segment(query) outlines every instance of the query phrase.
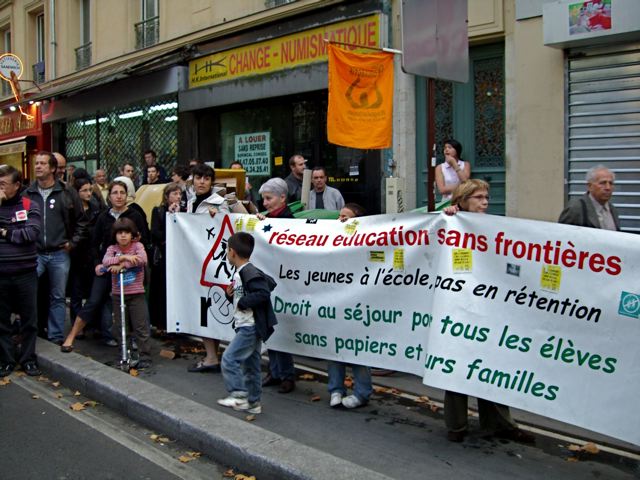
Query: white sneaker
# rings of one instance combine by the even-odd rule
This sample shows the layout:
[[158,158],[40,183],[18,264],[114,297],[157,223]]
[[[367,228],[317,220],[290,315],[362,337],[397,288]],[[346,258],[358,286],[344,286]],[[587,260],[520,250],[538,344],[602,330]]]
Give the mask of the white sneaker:
[[218,400],[217,403],[222,406],[234,408],[232,409],[236,410],[245,410],[249,408],[249,403],[246,398],[242,398],[230,395],[228,397]]
[[261,406],[260,402],[251,402],[245,401],[245,403],[239,405],[233,406],[233,409],[237,411],[244,411],[251,414],[261,414],[262,412]]
[[342,405],[346,408],[351,409],[356,408],[362,406],[365,402],[361,401],[357,396],[354,395],[350,395],[341,400]]
[[334,408],[342,404],[343,398],[343,397],[342,393],[338,392],[335,392],[331,393],[330,403],[330,407]]

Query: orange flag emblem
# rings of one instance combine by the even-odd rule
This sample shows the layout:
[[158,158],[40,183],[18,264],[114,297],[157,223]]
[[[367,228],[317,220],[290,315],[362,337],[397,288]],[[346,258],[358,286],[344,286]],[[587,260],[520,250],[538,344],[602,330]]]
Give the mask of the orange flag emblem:
[[327,118],[327,131],[329,143],[360,149],[378,149],[391,147],[392,141],[393,95],[393,53],[360,54],[348,52],[330,44],[328,48],[329,60],[329,98]]

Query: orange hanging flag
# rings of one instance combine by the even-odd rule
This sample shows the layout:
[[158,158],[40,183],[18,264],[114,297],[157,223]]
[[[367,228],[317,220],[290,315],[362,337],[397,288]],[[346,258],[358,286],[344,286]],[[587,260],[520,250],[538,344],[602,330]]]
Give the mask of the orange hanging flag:
[[393,89],[393,54],[389,53],[358,54],[348,52],[330,44],[328,48],[329,60],[329,100],[327,118],[327,134],[330,143],[360,149],[378,149],[392,147]]

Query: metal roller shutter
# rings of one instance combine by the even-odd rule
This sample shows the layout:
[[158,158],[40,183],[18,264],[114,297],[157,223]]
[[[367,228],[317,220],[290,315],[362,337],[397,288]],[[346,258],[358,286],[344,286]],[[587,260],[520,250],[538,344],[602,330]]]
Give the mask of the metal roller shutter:
[[616,188],[612,200],[619,210],[622,230],[629,232],[640,233],[640,42],[636,43],[584,48],[570,50],[567,57],[567,177],[567,190],[568,200],[585,193],[585,173],[591,167],[602,164],[616,173]]

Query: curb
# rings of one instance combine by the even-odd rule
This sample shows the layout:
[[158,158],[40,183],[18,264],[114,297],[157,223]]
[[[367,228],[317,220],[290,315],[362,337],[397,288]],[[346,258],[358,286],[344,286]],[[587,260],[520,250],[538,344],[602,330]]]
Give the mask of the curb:
[[237,466],[261,479],[288,480],[329,480],[363,478],[370,480],[385,480],[391,478],[343,459],[304,445],[176,394],[169,392],[142,379],[131,376],[76,353],[61,354],[58,346],[45,340],[38,339],[37,348],[39,366],[66,386],[77,390],[141,424],[182,442],[223,464]]

